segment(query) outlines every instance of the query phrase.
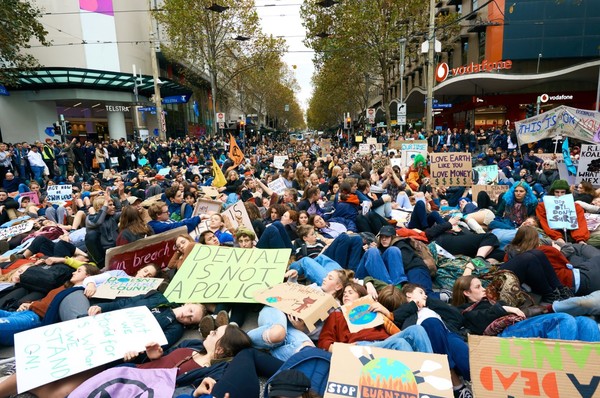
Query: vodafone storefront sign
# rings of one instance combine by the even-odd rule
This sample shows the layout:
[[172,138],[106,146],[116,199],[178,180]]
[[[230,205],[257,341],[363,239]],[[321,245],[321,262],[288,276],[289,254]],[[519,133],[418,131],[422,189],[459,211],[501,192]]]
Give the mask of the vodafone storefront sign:
[[542,103],[546,103],[549,99],[549,98],[548,94],[544,94],[540,95],[540,100]]
[[451,71],[451,76],[456,76],[474,73],[485,72],[491,72],[504,69],[512,69],[512,61],[510,60],[493,62],[489,62],[484,59],[481,63],[477,64],[473,62],[469,65],[450,69],[447,63],[440,63],[436,69],[436,80],[439,82],[443,82],[449,76]]
[[549,101],[549,100],[556,101],[570,101],[574,99],[574,96],[570,94],[563,94],[549,95],[545,93],[540,95],[540,102],[545,103]]

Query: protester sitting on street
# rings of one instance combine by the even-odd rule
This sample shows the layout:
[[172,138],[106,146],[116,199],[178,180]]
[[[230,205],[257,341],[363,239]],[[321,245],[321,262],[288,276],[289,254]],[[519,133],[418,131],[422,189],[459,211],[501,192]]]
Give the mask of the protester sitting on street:
[[154,233],[152,229],[142,218],[140,212],[137,207],[130,205],[125,207],[121,213],[119,221],[119,233],[116,239],[116,246],[120,246],[137,241],[153,234]]
[[520,226],[528,217],[535,215],[538,204],[538,200],[531,188],[526,182],[518,182],[509,188],[503,195],[501,200],[499,201],[496,213],[497,218],[489,225],[490,229],[500,228],[509,229],[513,229]]
[[188,234],[182,234],[177,237],[175,241],[175,247],[176,249],[168,264],[169,269],[179,270],[187,257],[194,247],[195,243],[194,239]]
[[195,229],[201,221],[200,216],[195,216],[178,221],[174,221],[169,218],[169,210],[167,204],[164,202],[158,201],[150,205],[148,212],[152,220],[148,224],[156,234],[157,234],[183,226],[187,227],[189,233]]
[[105,258],[106,251],[110,248],[115,247],[118,234],[118,221],[121,213],[116,213],[114,202],[110,196],[110,192],[107,188],[104,195],[97,197],[94,201],[94,208],[97,213],[93,215],[89,215],[86,220],[86,231],[85,242],[91,259],[101,267],[103,267]]

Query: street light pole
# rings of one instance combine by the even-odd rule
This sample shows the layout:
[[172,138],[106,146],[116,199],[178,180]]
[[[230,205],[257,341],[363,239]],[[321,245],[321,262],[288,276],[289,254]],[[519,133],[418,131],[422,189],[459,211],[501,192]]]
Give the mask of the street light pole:
[[[161,83],[159,77],[157,56],[156,55],[157,47],[156,36],[154,30],[152,13],[150,13],[149,21],[150,25],[149,29],[151,60],[153,74],[154,88],[154,98],[158,125],[159,139],[164,141],[166,138],[166,128],[165,115],[163,114],[161,93],[160,92],[160,87]],[[152,10],[152,0],[149,0],[149,9]]]
[[428,37],[428,52],[427,83],[427,94],[426,117],[426,132],[428,133],[432,131],[432,115],[433,95],[434,73],[434,67],[435,35],[435,4],[434,0],[430,0],[430,7]]
[[[403,81],[405,66],[405,54],[406,38],[399,38],[400,52],[400,84],[399,103],[402,104],[403,102],[403,92],[404,86]],[[398,123],[400,126],[400,132],[403,132],[403,123]],[[397,115],[397,119],[399,120],[399,115]]]

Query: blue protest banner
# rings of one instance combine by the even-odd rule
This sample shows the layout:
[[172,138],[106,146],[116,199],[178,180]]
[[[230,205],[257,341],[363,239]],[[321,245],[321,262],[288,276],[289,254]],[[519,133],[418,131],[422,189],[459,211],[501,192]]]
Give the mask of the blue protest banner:
[[558,197],[548,195],[544,196],[543,200],[546,210],[546,216],[550,228],[562,230],[566,229],[569,230],[575,230],[579,228],[573,195],[569,194]]

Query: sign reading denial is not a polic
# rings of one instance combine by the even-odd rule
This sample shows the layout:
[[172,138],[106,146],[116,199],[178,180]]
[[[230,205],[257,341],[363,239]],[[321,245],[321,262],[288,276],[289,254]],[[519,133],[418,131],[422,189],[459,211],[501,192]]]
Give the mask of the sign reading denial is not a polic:
[[255,292],[272,286],[282,281],[287,266],[290,253],[290,249],[246,249],[215,246],[197,245],[190,253],[166,290],[165,295],[171,302],[184,303],[192,302],[203,303],[233,302],[242,303],[255,303],[253,296]]

